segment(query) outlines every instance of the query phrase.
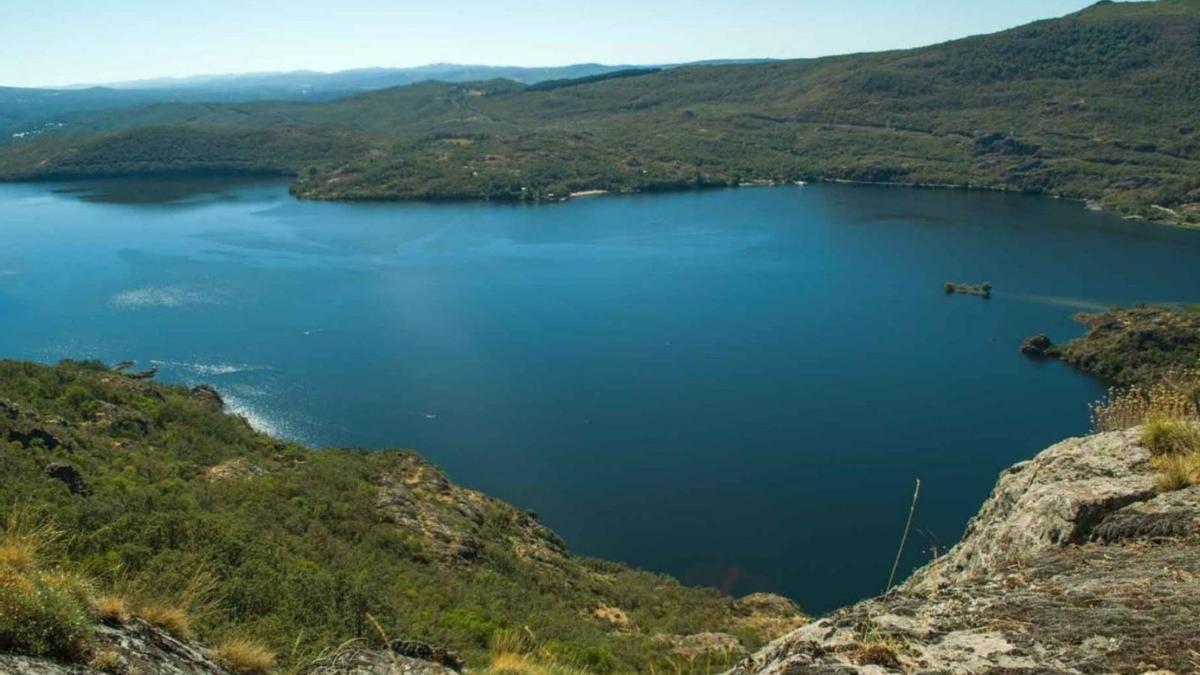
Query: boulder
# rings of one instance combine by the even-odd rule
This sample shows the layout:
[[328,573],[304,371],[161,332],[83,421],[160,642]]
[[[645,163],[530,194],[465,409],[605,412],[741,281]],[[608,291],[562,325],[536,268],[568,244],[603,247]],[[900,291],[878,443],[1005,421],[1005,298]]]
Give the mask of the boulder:
[[441,664],[410,657],[391,651],[373,650],[351,646],[320,658],[300,671],[299,675],[455,675],[456,671]]
[[206,384],[201,384],[191,389],[190,394],[191,399],[219,410],[224,409],[224,400],[216,389]]
[[68,664],[42,658],[0,653],[0,673],[16,675],[89,675],[102,672],[140,673],[160,675],[234,675],[208,657],[203,647],[197,644],[179,640],[141,620],[135,620],[120,626],[97,625],[92,651],[94,662],[104,659],[106,670],[75,664]]
[[739,663],[731,672],[737,675],[821,673],[1059,673],[1175,671],[1195,672],[1200,651],[1200,525],[1200,487],[1159,494],[1149,452],[1140,445],[1140,429],[1067,440],[1003,472],[989,498],[969,525],[961,542],[887,594],[849,606],[795,630]]
[[705,632],[696,634],[682,635],[659,634],[654,637],[655,642],[668,647],[673,654],[691,662],[708,658],[715,658],[719,659],[744,655],[746,651],[737,638],[729,634],[717,632]]
[[46,472],[48,476],[60,481],[65,484],[70,492],[75,495],[86,496],[90,495],[90,489],[77,468],[69,464],[60,462],[54,462],[46,466]]
[[1025,339],[1020,347],[1020,351],[1026,355],[1038,357],[1045,357],[1049,355],[1054,346],[1052,341],[1045,334],[1036,334]]

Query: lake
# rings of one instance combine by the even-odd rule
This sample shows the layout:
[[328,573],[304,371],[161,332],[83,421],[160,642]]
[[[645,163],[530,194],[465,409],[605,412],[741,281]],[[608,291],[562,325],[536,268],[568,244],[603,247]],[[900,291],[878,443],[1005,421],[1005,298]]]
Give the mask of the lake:
[[[1017,352],[1022,338],[1041,330],[1062,341],[1081,333],[1072,313],[1119,303],[1200,301],[1200,233],[1134,224],[1065,201],[1003,194],[823,185],[580,199],[557,205],[311,203],[293,200],[280,182],[177,179],[0,186],[0,356],[51,362],[68,357],[158,365],[163,380],[216,385],[232,408],[266,431],[313,445],[415,448],[444,468],[454,480],[537,512],[579,554],[615,559],[737,594],[760,590],[785,593],[815,613],[883,590],[918,478],[923,482],[905,570],[954,543],[1003,468],[1088,427],[1087,405],[1104,387],[1060,364],[1031,361]],[[944,281],[992,282],[993,299],[944,295]]]

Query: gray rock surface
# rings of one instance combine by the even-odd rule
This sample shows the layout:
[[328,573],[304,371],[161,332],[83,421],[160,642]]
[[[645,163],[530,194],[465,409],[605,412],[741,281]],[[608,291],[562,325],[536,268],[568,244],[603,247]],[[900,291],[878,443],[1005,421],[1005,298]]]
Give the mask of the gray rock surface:
[[53,462],[46,466],[46,472],[48,476],[62,482],[72,494],[83,496],[88,496],[91,490],[77,468],[70,464],[62,462]]
[[[122,626],[98,624],[90,663],[69,664],[48,659],[0,653],[0,675],[235,675],[208,657],[206,648],[196,643],[182,641],[141,620],[133,620]],[[297,672],[303,675],[457,675],[455,671],[438,664],[387,650],[370,650],[352,644],[317,660]]]
[[1138,429],[1065,441],[1005,471],[959,544],[886,595],[839,610],[782,637],[737,665],[734,674],[969,673],[1048,675],[1094,673],[1200,672],[1200,487],[1158,495],[1147,449],[1140,447]]
[[388,652],[365,649],[349,648],[319,659],[308,667],[300,671],[301,675],[458,675],[455,671],[433,662],[416,659],[393,652]]
[[[94,654],[108,654],[119,666],[109,672],[126,673],[130,675],[230,675],[226,670],[208,658],[200,646],[181,641],[140,620],[135,620],[123,626],[118,627],[98,625]],[[44,659],[0,653],[0,673],[7,675],[79,675],[105,672],[84,664],[67,664]]]

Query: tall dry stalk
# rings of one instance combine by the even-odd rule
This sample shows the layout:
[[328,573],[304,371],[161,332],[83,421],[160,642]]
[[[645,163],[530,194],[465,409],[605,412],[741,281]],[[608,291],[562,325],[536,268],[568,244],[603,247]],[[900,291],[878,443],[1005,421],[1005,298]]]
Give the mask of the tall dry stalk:
[[920,479],[917,478],[914,492],[906,524],[888,581],[884,591],[884,595],[892,588],[894,581],[907,540],[915,512],[915,508],[919,497],[920,485]]

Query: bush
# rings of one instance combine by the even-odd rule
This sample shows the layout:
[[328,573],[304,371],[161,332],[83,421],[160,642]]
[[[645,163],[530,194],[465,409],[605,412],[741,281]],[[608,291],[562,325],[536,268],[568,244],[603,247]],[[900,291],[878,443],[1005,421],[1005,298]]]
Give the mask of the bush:
[[0,650],[35,656],[53,657],[71,661],[79,659],[86,651],[91,635],[91,618],[87,601],[80,595],[86,584],[79,578],[59,573],[44,574],[39,572],[24,574],[11,568],[0,569]]

